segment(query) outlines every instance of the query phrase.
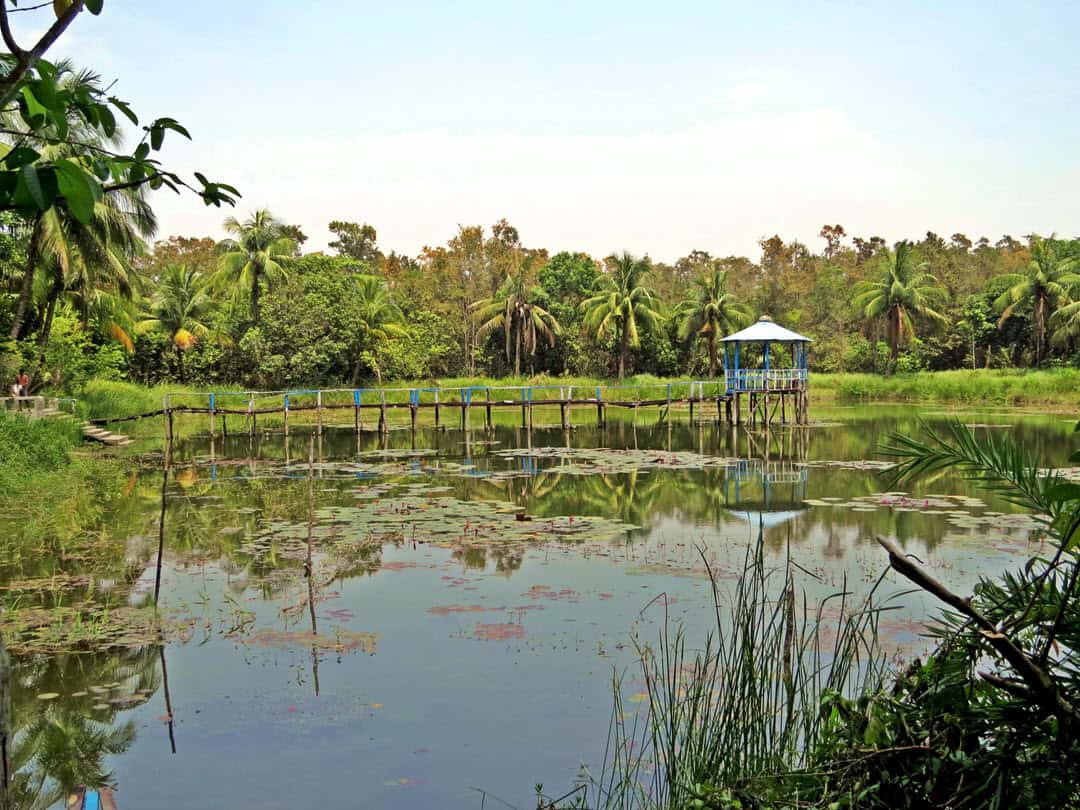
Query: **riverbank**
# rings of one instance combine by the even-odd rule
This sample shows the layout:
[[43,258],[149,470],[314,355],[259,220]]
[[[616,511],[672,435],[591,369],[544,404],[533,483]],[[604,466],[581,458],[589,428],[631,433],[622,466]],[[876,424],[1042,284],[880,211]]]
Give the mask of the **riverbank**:
[[1073,369],[1049,370],[959,370],[886,376],[867,374],[811,374],[810,381],[812,402],[857,402],[861,401],[1028,406],[1043,405],[1080,406],[1080,371]]

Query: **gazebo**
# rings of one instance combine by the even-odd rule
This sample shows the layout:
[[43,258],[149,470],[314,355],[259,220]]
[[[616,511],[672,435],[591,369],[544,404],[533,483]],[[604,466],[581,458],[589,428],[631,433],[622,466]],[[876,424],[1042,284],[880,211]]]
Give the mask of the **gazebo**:
[[[734,424],[743,424],[741,397],[747,394],[749,410],[748,417],[751,424],[756,424],[759,418],[766,427],[773,422],[779,413],[780,421],[786,423],[788,399],[792,401],[794,422],[802,425],[808,421],[808,350],[811,339],[780,326],[764,314],[756,323],[745,329],[723,338],[726,391],[730,403],[734,403]],[[748,368],[740,365],[743,344],[762,345],[762,364],[760,368]],[[772,345],[790,346],[791,363],[785,367],[776,367],[771,364],[770,349]]]

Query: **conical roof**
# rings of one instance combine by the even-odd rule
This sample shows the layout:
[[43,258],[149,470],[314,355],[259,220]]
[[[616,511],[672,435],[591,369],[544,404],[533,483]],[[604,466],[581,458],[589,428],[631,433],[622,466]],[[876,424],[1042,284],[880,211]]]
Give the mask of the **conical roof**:
[[810,338],[791,331],[777,324],[768,315],[763,315],[756,323],[740,331],[721,339],[722,342],[813,342]]

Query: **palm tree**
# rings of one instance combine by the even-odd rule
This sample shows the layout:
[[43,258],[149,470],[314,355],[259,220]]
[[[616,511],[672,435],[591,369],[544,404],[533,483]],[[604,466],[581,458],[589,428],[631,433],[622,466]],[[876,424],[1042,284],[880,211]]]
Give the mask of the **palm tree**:
[[[383,278],[374,275],[362,274],[353,277],[355,290],[354,298],[361,324],[360,336],[361,341],[371,340],[380,341],[404,334],[405,317],[393,298]],[[357,384],[363,357],[362,351],[357,350],[353,371],[353,386]],[[374,370],[381,385],[381,370],[376,363]]]
[[236,293],[247,292],[250,297],[250,315],[255,326],[259,323],[259,298],[262,287],[287,275],[279,259],[292,256],[296,248],[295,243],[284,232],[284,224],[278,220],[266,209],[259,209],[252,213],[249,219],[241,223],[234,217],[229,217],[224,224],[224,229],[235,237],[222,243],[224,252],[219,261],[219,270],[210,278],[213,285],[220,287],[236,285]]
[[616,330],[618,348],[618,378],[624,380],[628,348],[639,346],[641,329],[654,329],[662,319],[659,300],[643,282],[652,265],[647,257],[639,258],[625,252],[619,256],[610,257],[607,262],[609,272],[601,276],[596,293],[581,303],[585,325],[599,341],[612,329]]
[[698,336],[705,337],[708,345],[710,377],[715,377],[717,366],[717,336],[724,332],[730,332],[747,325],[752,319],[750,310],[726,290],[726,272],[714,265],[710,273],[694,278],[694,297],[682,302],[674,313],[680,324],[679,333],[681,339],[688,340]]
[[474,303],[472,307],[476,317],[481,322],[476,332],[477,340],[494,330],[501,328],[504,333],[505,355],[508,362],[513,354],[515,376],[520,376],[522,350],[529,356],[534,356],[540,339],[545,339],[550,347],[554,347],[556,335],[561,334],[561,327],[553,315],[536,302],[542,291],[537,287],[529,287],[526,282],[526,268],[519,265],[516,270],[508,274],[493,296]]
[[[1044,355],[1046,326],[1059,302],[1066,300],[1070,286],[1080,284],[1080,273],[1076,272],[1080,264],[1080,256],[1063,254],[1054,238],[1046,239],[1033,235],[1030,244],[1031,260],[1021,272],[1000,276],[998,280],[1008,284],[1008,288],[994,301],[994,308],[1000,314],[999,329],[1021,304],[1031,303],[1036,327],[1036,365],[1041,364]],[[1070,321],[1073,316],[1065,315],[1063,323]]]
[[894,251],[884,250],[880,262],[878,279],[865,281],[856,286],[853,302],[868,320],[886,319],[887,336],[892,358],[896,358],[901,345],[915,335],[914,317],[921,317],[944,323],[945,317],[933,307],[946,299],[946,292],[938,286],[936,278],[925,271],[926,263],[917,261],[913,246],[907,240],[896,243]]
[[[56,306],[65,294],[70,297],[85,321],[94,313],[116,309],[115,300],[125,300],[131,297],[130,259],[145,249],[144,239],[152,238],[157,226],[156,218],[145,198],[145,188],[138,187],[106,193],[95,205],[92,220],[86,224],[76,219],[62,199],[33,219],[27,251],[27,261],[9,337],[14,340],[22,337],[36,286],[44,312],[39,344],[47,343]],[[68,62],[58,65],[64,88],[76,93],[80,87],[100,86],[100,78],[91,72],[74,70]],[[41,151],[50,160],[65,158],[77,160],[81,157],[70,145],[62,143],[46,146]],[[112,145],[97,138],[97,132],[84,132],[85,122],[74,116],[69,125],[80,133],[78,139],[104,147]],[[113,141],[119,142],[123,135],[118,131]],[[110,328],[115,324],[102,322]]]
[[213,308],[214,303],[207,294],[202,276],[198,271],[182,265],[171,265],[166,268],[157,288],[150,308],[135,325],[136,331],[143,333],[154,331],[162,332],[170,341],[176,354],[179,381],[184,382],[183,354],[195,345],[198,340],[209,335],[211,331],[205,320]]

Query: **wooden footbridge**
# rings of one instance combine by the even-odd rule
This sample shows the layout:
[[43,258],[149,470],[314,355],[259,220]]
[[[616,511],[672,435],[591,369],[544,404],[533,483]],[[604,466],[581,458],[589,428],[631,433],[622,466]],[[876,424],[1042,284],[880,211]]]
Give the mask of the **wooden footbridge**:
[[[253,435],[258,429],[282,430],[286,436],[295,425],[312,426],[320,435],[326,427],[350,427],[356,432],[401,429],[417,430],[422,427],[469,429],[494,429],[496,412],[520,412],[520,427],[532,430],[540,413],[548,420],[543,426],[570,430],[585,423],[605,427],[611,409],[630,411],[635,422],[641,409],[656,408],[660,419],[672,419],[677,412],[687,411],[690,422],[713,421],[732,425],[786,423],[805,423],[806,375],[775,369],[757,377],[743,370],[719,380],[592,386],[547,384],[519,386],[488,386],[280,390],[274,391],[178,392],[165,395],[160,409],[128,416],[91,420],[97,426],[162,417],[167,438],[173,435],[176,418],[198,416],[205,419],[210,435],[246,432]],[[749,396],[749,406],[744,413],[739,400]]]

